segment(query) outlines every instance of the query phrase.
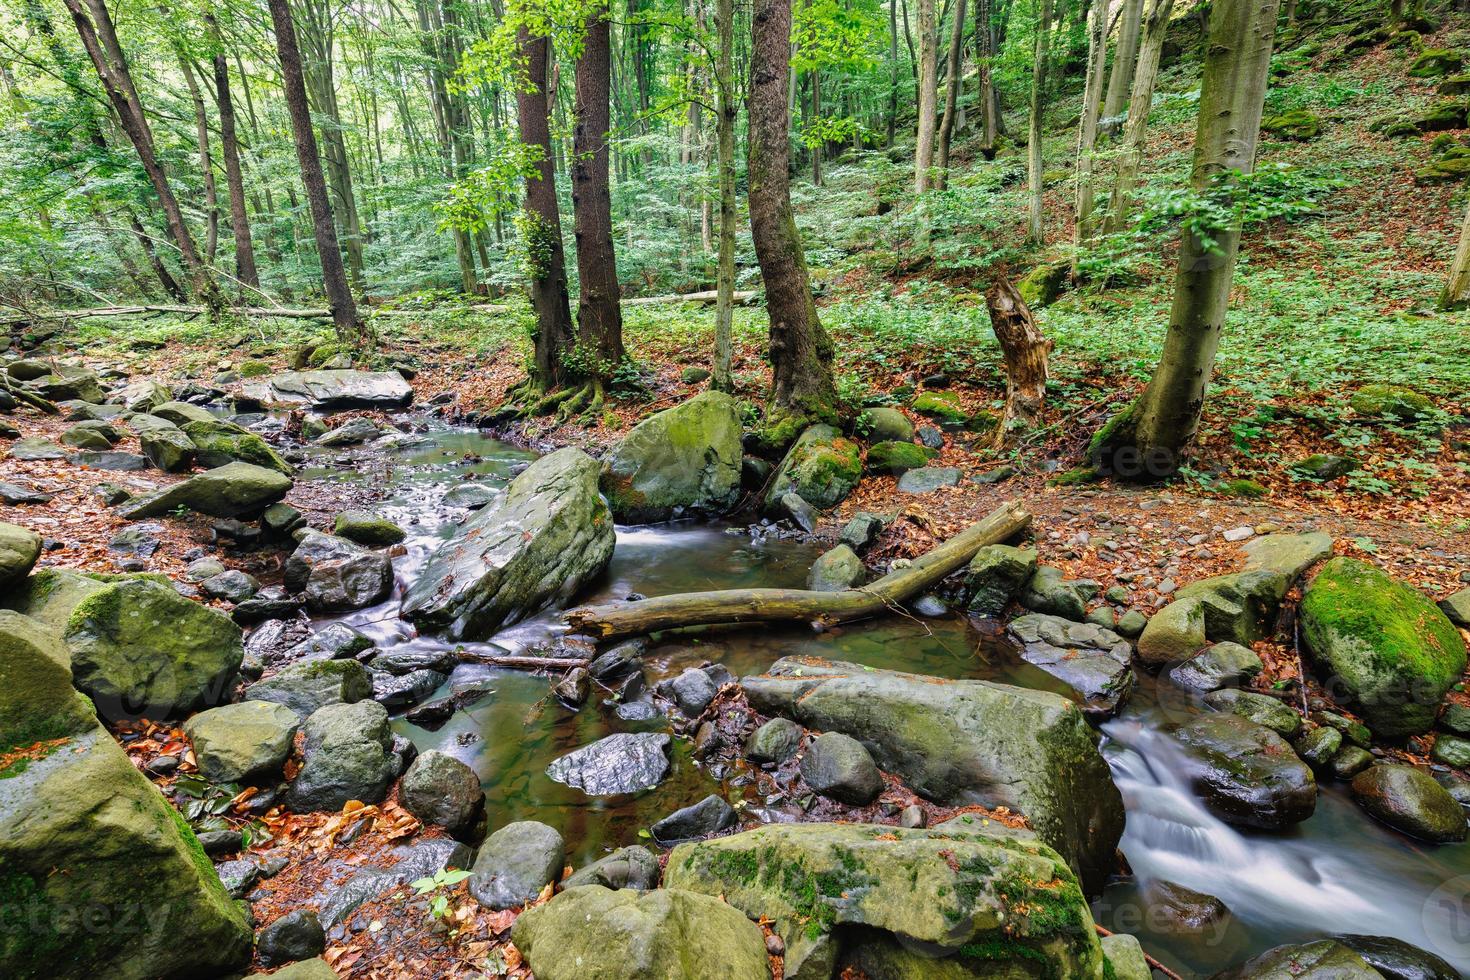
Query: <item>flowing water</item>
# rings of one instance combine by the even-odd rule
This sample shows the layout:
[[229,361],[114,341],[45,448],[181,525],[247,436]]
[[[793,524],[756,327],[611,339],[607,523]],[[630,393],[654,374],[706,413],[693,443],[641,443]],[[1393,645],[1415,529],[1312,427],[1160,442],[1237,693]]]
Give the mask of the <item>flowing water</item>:
[[[1182,778],[1177,750],[1160,729],[1195,709],[1146,679],[1121,714],[1104,726],[1104,749],[1127,807],[1127,828],[1121,847],[1136,877],[1114,883],[1094,904],[1099,924],[1139,936],[1147,950],[1183,976],[1206,976],[1271,946],[1338,933],[1389,935],[1425,947],[1470,972],[1470,845],[1422,846],[1379,826],[1359,810],[1338,783],[1324,787],[1314,816],[1286,834],[1251,833],[1222,823],[1207,812]],[[492,680],[493,692],[432,732],[398,720],[394,726],[423,749],[440,749],[472,766],[484,782],[491,827],[530,818],[558,827],[568,842],[568,859],[577,867],[615,847],[639,842],[639,829],[713,791],[733,800],[750,791],[735,778],[721,783],[690,759],[687,741],[675,739],[672,775],[658,787],[635,797],[593,798],[550,780],[543,771],[553,759],[615,731],[668,730],[665,719],[635,723],[618,720],[596,694],[581,712],[569,712],[549,697],[546,677],[467,664],[445,686],[471,675]],[[761,672],[780,656],[807,654],[938,676],[980,678],[1068,693],[1058,681],[1019,660],[1004,638],[961,615],[935,619],[886,618],[818,634],[806,628],[758,628],[684,636],[655,645],[645,662],[650,684],[707,660],[723,663],[736,675]],[[320,458],[303,479],[370,481],[387,489],[379,512],[409,530],[405,555],[394,562],[399,588],[385,604],[339,617],[383,647],[448,647],[440,637],[419,636],[395,615],[401,591],[465,512],[445,508],[443,494],[467,479],[502,487],[533,455],[467,430],[439,430],[406,437],[388,452]],[[716,525],[674,524],[648,528],[619,528],[612,565],[585,600],[749,586],[800,586],[819,548],[782,539],[760,539]],[[1147,882],[1157,877],[1221,898],[1233,914],[1199,931],[1184,930],[1145,898]],[[556,637],[556,616],[545,613],[498,633],[489,644],[460,644],[470,649],[523,651]]]

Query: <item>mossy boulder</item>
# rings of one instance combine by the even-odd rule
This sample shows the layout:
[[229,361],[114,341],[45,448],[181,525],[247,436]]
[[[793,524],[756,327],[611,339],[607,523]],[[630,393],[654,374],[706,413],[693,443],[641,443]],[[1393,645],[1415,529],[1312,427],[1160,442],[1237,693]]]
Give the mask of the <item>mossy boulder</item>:
[[732,507],[739,498],[741,471],[741,422],[736,400],[721,391],[705,391],[674,407],[658,413],[640,422],[604,458],[600,480],[615,519],[633,523],[649,523],[681,516],[720,514]]
[[1303,821],[1314,813],[1317,791],[1313,771],[1297,757],[1288,743],[1273,731],[1233,713],[1204,714],[1174,732],[1188,759],[1187,776],[1210,810],[1221,819],[1234,824],[1275,831]]
[[276,470],[242,462],[236,462],[209,470],[163,490],[127,501],[116,510],[126,520],[137,520],[166,515],[180,508],[218,517],[251,517],[259,514],[270,505],[282,499],[294,484],[290,477]]
[[181,429],[195,445],[199,464],[207,468],[223,466],[232,462],[243,462],[269,469],[290,476],[295,470],[259,436],[234,423],[220,420],[186,422]]
[[998,616],[1009,602],[1018,595],[1037,570],[1037,552],[1033,549],[1026,549],[1005,545],[989,545],[979,549],[968,565],[965,580],[966,605],[970,612],[986,616]]
[[227,700],[243,657],[240,628],[225,614],[179,595],[171,586],[141,576],[106,584],[82,598],[67,616],[61,635],[70,654],[75,686],[92,698],[100,715],[107,719],[173,717]]
[[1350,407],[1360,415],[1376,417],[1389,417],[1407,421],[1411,421],[1432,412],[1434,407],[1430,399],[1415,390],[1401,385],[1387,384],[1370,384],[1358,389],[1349,400]]
[[141,432],[138,437],[143,454],[159,469],[169,473],[186,472],[193,468],[197,455],[197,446],[180,428],[170,425],[150,428]]
[[1322,125],[1319,117],[1308,110],[1300,109],[1266,117],[1262,122],[1262,129],[1284,139],[1300,141],[1312,140],[1320,134]]
[[1418,132],[1423,133],[1462,129],[1466,127],[1467,113],[1470,109],[1470,103],[1463,99],[1444,99],[1431,106],[1428,110],[1414,118],[1414,124]]
[[539,980],[620,980],[637,977],[665,980],[765,980],[770,976],[764,938],[758,926],[716,896],[669,888],[643,892],[630,889],[614,890],[591,884],[565,889],[543,905],[528,910],[516,920],[511,937]]
[[244,693],[247,699],[277,703],[290,708],[300,720],[305,720],[326,705],[358,702],[373,697],[372,676],[362,664],[349,659],[303,661],[291,664],[272,676],[250,685]]
[[1462,53],[1456,50],[1440,48],[1426,48],[1418,55],[1410,66],[1407,73],[1412,78],[1435,78],[1457,71],[1464,65],[1464,59]]
[[871,446],[866,456],[865,465],[866,470],[871,473],[901,473],[927,465],[930,460],[938,455],[935,451],[911,442],[885,441]]
[[192,422],[208,422],[217,421],[216,417],[204,408],[183,401],[167,401],[155,407],[148,413],[180,427]]
[[1459,73],[1448,77],[1441,81],[1437,88],[1437,93],[1442,96],[1461,96],[1470,95],[1470,73]]
[[[10,610],[0,610],[0,709],[0,756],[16,747],[87,732],[96,724],[91,703],[73,688],[69,656],[56,633],[43,623]],[[6,773],[0,769],[0,780]]]
[[1470,176],[1470,156],[1448,157],[1433,161],[1415,171],[1415,183],[1422,185],[1427,185],[1459,182]]
[[1097,737],[1074,702],[1056,694],[973,680],[948,680],[807,657],[790,657],[777,661],[766,674],[744,678],[741,683],[750,704],[763,714],[783,716],[814,730],[842,732],[864,743],[881,769],[897,775],[919,794],[946,805],[1006,806],[1025,815],[1038,835],[1077,868],[1088,888],[1097,888],[1114,867],[1113,852],[1124,824],[1121,799],[1097,746]]
[[350,704],[331,704],[318,709],[304,724],[303,766],[288,788],[287,803],[296,812],[340,810],[351,799],[373,804],[382,800],[395,774],[396,760],[391,750],[392,738],[386,709],[378,702],[365,700]]
[[1278,946],[1258,955],[1235,969],[1216,974],[1213,980],[1381,980],[1382,975],[1375,970],[1354,950],[1335,940],[1320,940],[1306,944]]
[[807,588],[817,591],[842,591],[860,584],[866,576],[866,569],[862,561],[850,546],[839,544],[821,555],[814,562],[808,576]]
[[41,537],[28,529],[10,523],[0,522],[0,588],[7,588],[25,578],[34,566],[39,557],[42,545]]
[[1340,557],[1329,560],[1307,589],[1300,610],[1303,638],[1318,670],[1330,686],[1359,704],[1366,721],[1378,735],[1390,738],[1427,732],[1433,722],[1444,697],[1465,671],[1467,655],[1464,639],[1445,615],[1430,599],[1365,562]]
[[866,438],[873,444],[890,441],[903,442],[911,442],[914,436],[914,425],[904,413],[894,408],[878,406],[866,409],[863,414],[866,424]]
[[1004,830],[903,829],[890,826],[815,823],[769,825],[731,836],[680,845],[671,853],[665,874],[666,887],[720,897],[752,919],[768,918],[785,945],[785,975],[796,980],[834,977],[836,967],[867,941],[896,942],[936,954],[928,963],[968,962],[978,976],[1050,976],[1102,978],[1103,956],[1080,884],[1064,859],[1044,843]]
[[293,710],[284,705],[266,701],[249,700],[210,709],[195,715],[184,724],[183,730],[193,746],[200,774],[215,783],[235,782],[278,771],[291,752],[294,736],[301,722]]
[[968,413],[960,406],[958,394],[950,391],[925,391],[918,394],[911,403],[911,408],[916,412],[941,423],[957,427],[963,426],[968,419]]
[[404,540],[406,533],[401,527],[385,518],[363,511],[347,511],[337,515],[334,523],[333,534],[359,544],[371,547],[384,547],[398,543]]
[[841,435],[834,426],[820,424],[809,427],[800,435],[787,453],[770,484],[765,500],[768,511],[777,513],[782,496],[793,492],[815,508],[826,509],[836,506],[855,488],[862,475],[861,453],[857,444]]
[[1377,764],[1365,769],[1352,779],[1352,789],[1355,800],[1374,818],[1399,831],[1417,839],[1437,843],[1464,841],[1467,833],[1466,814],[1446,789],[1427,772],[1412,766],[1396,764]]
[[1030,307],[1037,308],[1049,305],[1057,299],[1069,284],[1071,275],[1071,261],[1059,261],[1039,265],[1026,275],[1016,282],[1016,287],[1024,302]]

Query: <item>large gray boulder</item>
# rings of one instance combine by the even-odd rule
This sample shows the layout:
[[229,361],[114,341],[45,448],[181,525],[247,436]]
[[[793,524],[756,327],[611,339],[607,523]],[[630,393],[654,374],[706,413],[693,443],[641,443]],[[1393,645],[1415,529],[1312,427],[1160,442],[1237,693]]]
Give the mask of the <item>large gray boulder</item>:
[[487,838],[476,855],[469,884],[469,892],[482,905],[497,910],[523,906],[535,899],[547,885],[559,879],[564,867],[565,849],[563,838],[555,829],[538,822],[522,821],[503,826]]
[[180,429],[196,447],[198,463],[205,468],[214,468],[234,462],[244,462],[276,471],[288,476],[294,472],[293,468],[259,436],[232,422],[218,419],[185,422]]
[[615,518],[626,523],[650,523],[683,516],[722,513],[732,507],[739,497],[741,472],[741,426],[737,404],[731,396],[718,391],[705,391],[681,404],[654,415],[635,426],[604,458],[600,482]]
[[1041,613],[1031,613],[1014,619],[1008,626],[1008,632],[1022,644],[1021,658],[1068,684],[1083,697],[1087,713],[1106,716],[1113,713],[1134,688],[1135,680],[1131,667],[1132,648],[1128,642],[1112,630],[1093,623],[1081,623]]
[[[1064,859],[1040,841],[971,831],[904,829],[890,826],[815,823],[769,825],[730,836],[680,845],[669,855],[664,886],[720,897],[752,919],[767,918],[784,942],[786,976],[792,980],[827,980],[855,941],[874,936],[931,954],[929,965],[965,959],[965,950],[988,950],[981,976],[1102,977],[1102,956],[1083,891]],[[921,964],[908,972],[867,972],[871,976],[950,976],[923,971]]]
[[42,537],[27,529],[13,524],[0,522],[0,588],[6,588],[26,577],[34,566],[39,557],[42,545]]
[[260,382],[242,386],[246,395],[268,403],[305,403],[317,408],[332,410],[355,408],[403,408],[413,400],[413,391],[407,380],[396,372],[377,372],[347,370],[285,371]]
[[472,769],[457,759],[436,750],[429,750],[420,754],[409,767],[400,784],[399,799],[404,808],[423,823],[443,827],[452,834],[462,834],[472,827],[481,809],[485,796],[478,777]]
[[211,782],[222,783],[240,781],[279,770],[290,754],[300,720],[290,708],[277,703],[253,700],[210,709],[192,716],[182,728],[192,744],[200,773]]
[[247,517],[257,515],[271,504],[281,500],[294,484],[290,476],[248,463],[235,462],[206,471],[158,492],[127,501],[116,509],[116,513],[129,521],[167,515],[180,507],[217,517]]
[[578,789],[591,796],[619,795],[650,789],[666,777],[669,770],[670,736],[664,733],[643,732],[613,734],[558,758],[549,765],[546,772],[553,780]]
[[785,716],[813,730],[842,732],[864,743],[881,769],[897,776],[922,796],[947,805],[1006,806],[1025,815],[1041,839],[1061,853],[1077,869],[1089,889],[1098,889],[1115,867],[1115,850],[1125,819],[1121,798],[1098,748],[1098,739],[1075,704],[1061,695],[975,680],[950,680],[804,657],[779,659],[766,674],[741,679],[750,705],[763,714]]
[[372,804],[381,801],[396,772],[396,760],[391,750],[392,738],[386,709],[374,701],[361,701],[351,704],[332,704],[319,709],[306,721],[302,768],[288,788],[287,805],[296,812],[340,810],[350,799]]
[[511,483],[504,497],[474,514],[453,537],[431,555],[419,577],[403,598],[402,614],[422,627],[445,630],[456,638],[480,639],[551,604],[568,602],[585,583],[601,573],[611,558],[615,538],[612,517],[598,490],[599,465],[580,449],[568,447],[537,460]]
[[513,928],[512,939],[539,980],[624,980],[631,977],[664,980],[766,980],[770,975],[762,931],[737,910],[711,896],[668,889],[650,891],[610,890],[597,884],[571,888],[519,916]]
[[249,699],[277,703],[290,708],[301,720],[305,720],[323,707],[334,704],[349,704],[371,699],[373,695],[372,675],[363,665],[354,660],[336,659],[314,659],[292,663],[270,677],[250,685],[244,695]]

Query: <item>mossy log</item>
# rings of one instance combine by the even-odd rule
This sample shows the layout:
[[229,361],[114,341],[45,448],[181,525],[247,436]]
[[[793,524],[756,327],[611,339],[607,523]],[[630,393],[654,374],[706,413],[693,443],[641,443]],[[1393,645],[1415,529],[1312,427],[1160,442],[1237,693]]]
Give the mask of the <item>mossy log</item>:
[[894,609],[968,563],[980,547],[1006,541],[1030,526],[1031,514],[1013,502],[1002,505],[988,516],[909,564],[863,587],[836,592],[762,588],[725,590],[677,594],[628,602],[607,603],[570,609],[563,616],[573,631],[606,640],[680,627],[780,622],[814,622],[829,625],[863,619]]

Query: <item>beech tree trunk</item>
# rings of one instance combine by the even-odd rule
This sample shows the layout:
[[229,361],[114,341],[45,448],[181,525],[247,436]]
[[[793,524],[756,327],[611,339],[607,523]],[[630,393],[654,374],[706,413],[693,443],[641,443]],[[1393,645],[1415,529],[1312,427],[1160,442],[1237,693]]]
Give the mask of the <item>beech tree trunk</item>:
[[1045,101],[1052,15],[1052,0],[1040,0],[1040,11],[1037,22],[1028,130],[1028,181],[1030,197],[1028,235],[1032,243],[1038,245],[1044,244],[1043,180],[1044,164],[1042,141],[1042,118],[1045,107]]
[[208,122],[202,93],[192,65],[181,50],[178,57],[180,71],[185,80],[194,114],[200,171],[204,195],[205,229],[204,261],[213,266],[217,254],[219,222],[218,189],[213,166]]
[[1110,118],[1118,116],[1130,102],[1130,98],[1140,46],[1141,30],[1145,0],[1124,0],[1120,19],[1118,40],[1115,47],[1113,66],[1109,77],[1103,111],[1104,116]]
[[890,84],[887,129],[886,147],[892,149],[895,143],[898,106],[899,78],[898,51],[898,0],[889,0],[889,50]]
[[711,386],[716,390],[733,393],[732,358],[732,323],[735,277],[736,228],[737,215],[734,166],[735,152],[735,125],[738,112],[732,66],[734,35],[734,0],[717,0],[718,44],[716,75],[718,93],[717,124],[719,206],[720,212],[717,275],[717,295],[715,329],[715,347]]
[[579,283],[578,332],[577,348],[581,356],[594,358],[594,363],[582,365],[590,378],[605,382],[624,359],[620,297],[613,242],[609,180],[610,80],[610,26],[605,3],[598,4],[589,12],[583,50],[575,69],[574,161],[571,168],[572,193]]
[[998,109],[998,97],[994,87],[992,65],[996,47],[994,27],[992,23],[992,0],[977,0],[976,16],[977,64],[979,79],[979,103],[982,116],[982,136],[981,153],[987,159],[993,159],[1000,132],[1000,121]]
[[933,163],[937,100],[938,25],[934,0],[918,0],[917,24],[918,38],[918,64],[917,133],[915,155],[915,192],[922,195],[930,186],[930,169]]
[[235,246],[236,277],[243,288],[259,289],[259,280],[246,204],[228,65],[217,25],[212,15],[206,14],[206,22],[209,27],[214,48],[212,59],[215,87],[215,97],[220,119],[221,148],[225,166],[227,189],[229,200],[231,229]]
[[1101,230],[1106,234],[1117,233],[1127,224],[1134,190],[1144,154],[1147,136],[1147,125],[1163,47],[1174,0],[1151,0],[1146,18],[1122,146],[1117,154],[1109,203]]
[[323,275],[324,287],[338,337],[344,343],[361,344],[366,338],[348,282],[337,238],[333,215],[308,105],[300,53],[288,0],[268,0],[282,72],[282,87],[292,125],[297,156],[312,218],[313,230]]
[[1088,58],[1079,128],[1075,176],[1076,193],[1074,243],[1078,247],[1092,238],[1095,197],[1093,184],[1094,152],[1096,146],[1103,76],[1106,57],[1106,38],[1108,22],[1108,0],[1093,0],[1088,13]]
[[[1199,235],[1186,231],[1181,242],[1172,310],[1161,359],[1143,395],[1120,416],[1109,422],[1097,438],[1096,466],[1102,473],[1137,480],[1154,480],[1174,475],[1182,464],[1184,451],[1195,435],[1211,375],[1230,292],[1240,239],[1239,225],[1211,230],[1216,244],[1209,248]],[[1205,50],[1192,181],[1196,191],[1205,192],[1234,173],[1253,171],[1280,0],[1215,0]]]
[[804,422],[835,420],[837,398],[831,371],[833,345],[821,325],[811,293],[809,275],[790,200],[787,90],[790,67],[791,0],[755,0],[752,23],[751,86],[748,102],[748,159],[749,205],[752,234],[766,291],[773,384],[763,449],[774,450],[793,440]]
[[1440,298],[1440,306],[1445,309],[1458,309],[1470,304],[1470,207],[1467,212],[1462,226],[1458,246],[1450,268],[1449,278]]
[[1048,357],[1054,343],[1041,333],[1030,310],[1009,279],[1000,278],[985,294],[993,331],[1001,347],[1007,380],[1007,394],[1004,418],[997,430],[995,445],[999,449],[1011,444],[1024,432],[1034,428],[1044,401],[1046,383],[1049,377]]
[[529,292],[537,323],[534,346],[533,382],[544,391],[561,383],[566,376],[563,355],[570,348],[573,337],[555,173],[550,137],[547,80],[550,45],[546,37],[532,37],[524,24],[518,29],[517,44],[527,66],[526,84],[516,86],[519,137],[525,145],[540,150],[535,166],[536,173],[525,180],[525,206],[522,226],[531,270]]
[[939,131],[938,156],[938,168],[934,184],[940,189],[944,189],[947,183],[951,142],[957,111],[957,105],[963,71],[964,31],[966,16],[966,0],[956,0],[953,25],[948,54],[945,105]]

